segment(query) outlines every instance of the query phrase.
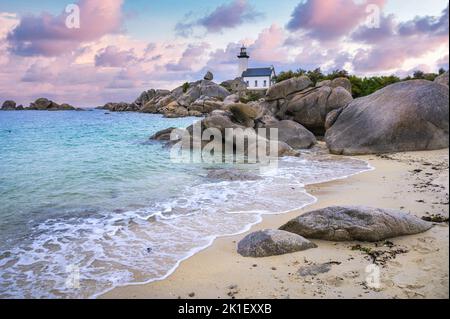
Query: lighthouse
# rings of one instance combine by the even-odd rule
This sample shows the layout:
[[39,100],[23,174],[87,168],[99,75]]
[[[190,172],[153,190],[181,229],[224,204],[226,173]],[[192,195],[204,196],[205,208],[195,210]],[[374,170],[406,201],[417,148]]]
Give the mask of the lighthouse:
[[274,84],[274,80],[276,76],[275,70],[274,66],[258,68],[249,68],[249,59],[250,57],[247,52],[247,48],[243,45],[240,50],[240,54],[237,56],[239,61],[239,68],[237,77],[241,79],[246,85],[247,89],[254,90],[266,90]]
[[248,68],[248,64],[250,56],[247,53],[247,48],[244,46],[242,46],[240,50],[240,54],[237,56],[239,60],[239,62],[238,77],[242,77],[243,72],[245,72]]

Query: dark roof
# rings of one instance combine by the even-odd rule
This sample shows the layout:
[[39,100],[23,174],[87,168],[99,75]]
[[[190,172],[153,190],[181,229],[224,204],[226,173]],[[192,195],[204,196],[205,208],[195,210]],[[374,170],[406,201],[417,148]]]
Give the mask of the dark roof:
[[271,76],[273,71],[274,70],[270,67],[266,68],[250,68],[243,72],[242,76],[245,77],[252,77],[267,76]]

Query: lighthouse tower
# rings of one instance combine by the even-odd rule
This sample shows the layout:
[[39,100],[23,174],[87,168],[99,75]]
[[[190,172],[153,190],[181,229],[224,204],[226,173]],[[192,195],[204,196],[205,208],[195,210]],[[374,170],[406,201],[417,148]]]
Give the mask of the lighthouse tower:
[[240,54],[237,56],[239,60],[238,78],[243,76],[243,72],[247,71],[248,67],[248,62],[250,57],[247,53],[247,48],[244,46],[242,46],[240,50]]

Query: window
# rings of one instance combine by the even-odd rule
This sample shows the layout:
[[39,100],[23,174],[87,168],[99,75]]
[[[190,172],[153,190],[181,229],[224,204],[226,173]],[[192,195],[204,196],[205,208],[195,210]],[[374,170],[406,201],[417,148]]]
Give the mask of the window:
[[264,87],[267,87],[267,80],[264,80]]
[[259,81],[255,80],[255,87],[258,87],[258,82]]

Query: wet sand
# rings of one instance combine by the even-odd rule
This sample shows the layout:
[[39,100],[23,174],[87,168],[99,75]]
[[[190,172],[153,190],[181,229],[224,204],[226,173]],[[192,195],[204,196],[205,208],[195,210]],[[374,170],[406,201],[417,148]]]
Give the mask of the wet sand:
[[[100,298],[206,298],[210,299],[253,298],[449,298],[449,235],[448,222],[438,223],[430,230],[421,234],[391,239],[387,242],[373,243],[359,243],[353,242],[337,243],[314,240],[318,248],[286,255],[264,258],[245,258],[236,253],[236,243],[249,233],[217,239],[212,246],[181,263],[178,269],[165,280],[145,284],[117,287]],[[307,191],[318,198],[318,202],[301,210],[285,214],[264,217],[263,222],[253,227],[250,232],[262,229],[279,227],[292,218],[308,211],[333,205],[363,205],[384,208],[400,209],[420,217],[432,215],[449,216],[448,149],[436,151],[401,153],[387,155],[358,157],[369,162],[376,169],[346,179],[309,186]],[[373,253],[379,254],[375,261],[380,271],[380,287],[376,288],[367,285],[368,266],[374,264]],[[328,272],[310,276],[301,276],[298,270],[331,262]]]

